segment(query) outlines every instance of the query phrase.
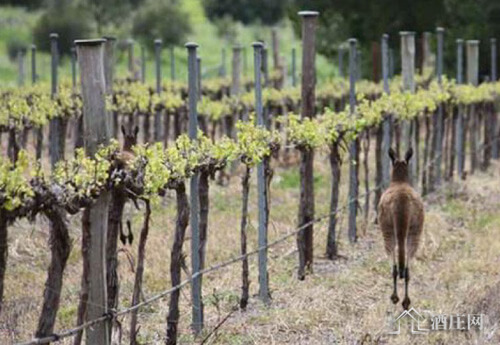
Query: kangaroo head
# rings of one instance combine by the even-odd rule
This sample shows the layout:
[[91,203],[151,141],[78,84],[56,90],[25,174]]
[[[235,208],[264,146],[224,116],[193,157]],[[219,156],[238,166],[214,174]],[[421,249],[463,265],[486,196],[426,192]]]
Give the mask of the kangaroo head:
[[413,154],[413,149],[410,147],[408,151],[406,152],[404,160],[400,160],[395,151],[390,147],[388,154],[391,159],[393,167],[392,174],[392,181],[403,181],[405,182],[409,180],[409,172],[408,165],[409,167],[409,162]]
[[136,145],[137,143],[137,137],[139,129],[138,126],[135,126],[133,131],[127,131],[125,127],[122,124],[121,129],[124,140],[123,149],[126,150],[131,150],[132,146]]

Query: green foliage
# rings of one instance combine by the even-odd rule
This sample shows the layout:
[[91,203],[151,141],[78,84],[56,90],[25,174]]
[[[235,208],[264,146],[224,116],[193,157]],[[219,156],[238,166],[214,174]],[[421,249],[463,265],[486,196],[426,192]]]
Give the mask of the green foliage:
[[207,17],[212,21],[228,16],[244,24],[259,22],[265,25],[271,25],[275,24],[281,20],[285,14],[286,7],[289,1],[287,0],[276,0],[272,1],[264,0],[204,0],[203,4]]
[[89,19],[82,11],[75,7],[64,7],[60,9],[50,9],[41,16],[33,30],[33,38],[37,48],[43,51],[50,52],[50,41],[49,37],[51,33],[57,33],[59,36],[58,45],[60,55],[70,55],[74,40],[89,37],[91,30]]
[[45,2],[44,0],[0,0],[0,6],[6,6],[6,5],[10,6],[23,7],[29,9],[36,9],[41,7]]
[[15,61],[17,57],[20,52],[25,53],[26,53],[28,46],[27,42],[23,40],[16,37],[9,37],[8,41],[7,42],[7,53],[10,61]]
[[170,0],[164,0],[159,2],[155,1],[151,1],[139,10],[134,19],[132,31],[133,35],[141,40],[143,44],[152,50],[154,46],[154,39],[159,38],[163,40],[163,44],[167,46],[175,45],[179,45],[185,42],[186,37],[191,31],[191,27],[188,14],[183,11],[180,6]]

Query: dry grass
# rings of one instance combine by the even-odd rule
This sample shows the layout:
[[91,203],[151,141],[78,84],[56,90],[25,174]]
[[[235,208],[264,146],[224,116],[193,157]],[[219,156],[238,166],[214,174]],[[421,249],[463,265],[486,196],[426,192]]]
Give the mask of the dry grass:
[[[498,300],[500,281],[500,215],[497,211],[500,207],[499,167],[495,166],[486,173],[480,173],[459,184],[449,185],[426,201],[425,235],[422,248],[413,264],[410,291],[413,306],[418,310],[426,309],[445,314],[485,313],[489,319],[484,333],[448,331],[435,332],[426,336],[403,334],[396,336],[388,335],[388,317],[401,313],[401,306],[390,304],[391,284],[390,263],[383,250],[382,239],[375,224],[369,223],[364,234],[354,246],[347,242],[345,214],[340,215],[339,249],[344,258],[331,262],[323,258],[327,225],[323,222],[315,225],[315,258],[314,273],[301,283],[296,279],[297,255],[293,238],[269,251],[270,261],[269,272],[272,301],[271,306],[264,306],[257,299],[257,263],[255,257],[250,260],[252,298],[247,311],[234,313],[208,340],[208,344],[494,344],[500,343],[498,328],[500,304]],[[9,241],[10,247],[6,286],[6,303],[2,323],[16,332],[0,332],[0,344],[31,338],[33,334],[41,305],[45,274],[49,259],[47,221],[39,220],[32,225],[22,221],[10,228]],[[241,266],[237,264],[203,278],[206,332],[197,339],[193,339],[189,327],[191,309],[189,288],[181,291],[180,344],[198,343],[239,303]],[[207,264],[212,264],[238,254],[241,199],[240,179],[236,176],[226,188],[211,184]],[[155,205],[147,248],[144,295],[149,296],[170,287],[169,265],[175,214],[174,198],[171,194],[163,205]],[[272,186],[271,226],[268,232],[271,241],[296,227],[298,202],[298,168],[277,169]],[[80,284],[81,260],[79,252],[80,236],[79,219],[74,218],[71,233],[74,243],[65,276],[62,302],[56,329],[68,328],[74,325]],[[139,318],[141,342],[151,344],[162,343],[165,332],[168,300],[164,299],[141,310]],[[121,308],[130,304],[134,273],[132,269],[137,250],[135,241],[132,247],[120,247]],[[325,157],[319,154],[316,163],[316,211],[318,215],[327,213],[329,205],[329,168]],[[256,248],[256,185],[252,179],[250,203],[249,249]],[[137,239],[142,217],[140,212],[132,211],[134,230]],[[121,318],[124,340],[128,340],[129,318]],[[190,235],[188,230],[184,251],[189,254]],[[346,198],[346,184],[341,189],[342,205]],[[364,226],[360,215],[360,229]],[[68,339],[60,343],[71,344]]]

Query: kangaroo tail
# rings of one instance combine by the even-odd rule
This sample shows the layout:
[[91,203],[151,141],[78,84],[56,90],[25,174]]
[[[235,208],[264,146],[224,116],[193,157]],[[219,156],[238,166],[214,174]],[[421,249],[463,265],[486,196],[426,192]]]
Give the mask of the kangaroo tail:
[[400,279],[404,278],[405,264],[406,260],[406,249],[405,247],[409,225],[409,203],[406,197],[400,197],[395,204],[394,217],[395,233],[397,241],[398,247],[398,267],[399,275]]

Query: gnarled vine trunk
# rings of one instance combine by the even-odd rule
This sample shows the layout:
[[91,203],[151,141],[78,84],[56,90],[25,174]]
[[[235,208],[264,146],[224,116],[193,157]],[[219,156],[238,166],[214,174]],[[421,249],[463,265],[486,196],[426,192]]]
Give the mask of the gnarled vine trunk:
[[59,307],[63,280],[63,274],[71,249],[71,242],[66,221],[65,212],[62,208],[56,206],[46,211],[45,214],[49,220],[50,224],[50,237],[49,241],[51,252],[51,260],[45,285],[43,304],[35,336],[39,338],[48,336],[52,334],[54,330],[54,325]]
[[[181,268],[183,257],[182,252],[182,248],[184,241],[186,228],[187,228],[189,220],[189,205],[184,182],[179,182],[175,189],[176,193],[177,213],[175,236],[171,256],[170,270],[172,286],[175,286],[181,283]],[[177,344],[177,329],[179,317],[179,300],[180,292],[177,288],[170,296],[169,310],[167,320],[166,345],[173,345]]]

